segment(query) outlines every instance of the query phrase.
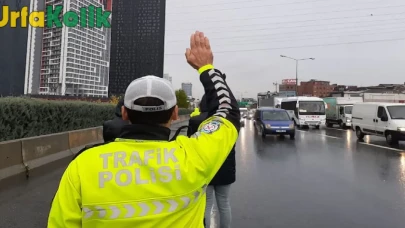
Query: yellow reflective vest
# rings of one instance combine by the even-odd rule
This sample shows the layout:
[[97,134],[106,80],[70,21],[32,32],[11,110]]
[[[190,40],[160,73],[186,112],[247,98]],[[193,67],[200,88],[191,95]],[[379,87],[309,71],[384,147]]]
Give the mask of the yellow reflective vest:
[[203,228],[203,223],[206,200],[205,190],[227,157],[236,142],[238,135],[236,127],[228,120],[219,116],[213,116],[201,124],[199,131],[190,138],[181,135],[174,141],[165,141],[118,139],[113,142],[88,149],[71,162],[62,177],[59,188],[53,202],[48,221],[48,228],[102,228],[106,227],[121,228],[131,227],[154,228]]
[[190,115],[190,117],[192,117],[200,115],[200,111],[199,108],[195,108],[194,110]]

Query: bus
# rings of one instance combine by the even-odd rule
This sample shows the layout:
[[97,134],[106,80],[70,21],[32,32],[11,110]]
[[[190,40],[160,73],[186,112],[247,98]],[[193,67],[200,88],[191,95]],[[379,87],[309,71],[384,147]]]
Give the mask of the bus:
[[290,115],[298,128],[303,127],[307,128],[311,126],[319,129],[321,125],[324,125],[326,121],[326,116],[325,103],[323,99],[316,97],[286,97],[281,102],[281,108],[287,111]]

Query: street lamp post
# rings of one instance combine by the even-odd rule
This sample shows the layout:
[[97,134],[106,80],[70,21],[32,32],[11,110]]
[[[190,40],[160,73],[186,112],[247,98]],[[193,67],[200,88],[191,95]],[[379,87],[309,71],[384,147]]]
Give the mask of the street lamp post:
[[247,91],[236,91],[234,92],[239,93],[240,101],[242,101],[242,99],[245,93],[247,93]]
[[309,58],[297,59],[283,55],[280,55],[280,57],[284,58],[288,58],[296,61],[296,96],[298,96],[298,62],[304,60],[315,60],[315,58]]

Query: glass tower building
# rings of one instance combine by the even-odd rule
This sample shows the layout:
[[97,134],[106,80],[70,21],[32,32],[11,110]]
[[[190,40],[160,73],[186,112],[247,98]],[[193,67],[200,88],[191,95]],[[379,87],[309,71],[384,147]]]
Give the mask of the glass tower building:
[[111,49],[110,68],[109,93],[116,95],[124,94],[127,87],[131,81],[140,77],[148,75],[153,75],[163,77],[164,53],[165,19],[165,0],[113,0],[113,11]]

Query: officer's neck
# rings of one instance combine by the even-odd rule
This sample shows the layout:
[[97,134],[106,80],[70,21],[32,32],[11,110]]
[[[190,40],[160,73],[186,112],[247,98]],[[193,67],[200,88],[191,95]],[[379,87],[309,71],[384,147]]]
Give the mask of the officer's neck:
[[159,125],[163,127],[170,128],[171,127],[171,123],[167,123],[165,124],[161,124]]

